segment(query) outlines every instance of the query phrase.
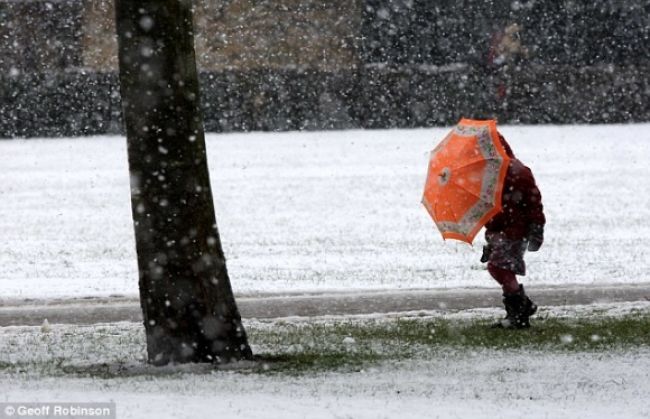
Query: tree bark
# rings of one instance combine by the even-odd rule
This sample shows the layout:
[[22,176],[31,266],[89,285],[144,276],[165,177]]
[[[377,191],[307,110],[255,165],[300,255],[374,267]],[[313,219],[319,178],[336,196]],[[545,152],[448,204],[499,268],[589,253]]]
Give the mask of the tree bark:
[[119,52],[120,83],[123,112],[127,135],[132,204],[138,260],[140,297],[143,311],[149,362],[157,365],[188,362],[221,362],[253,358],[231,287],[216,222],[208,170],[194,49],[191,1],[185,0],[117,0],[115,4]]

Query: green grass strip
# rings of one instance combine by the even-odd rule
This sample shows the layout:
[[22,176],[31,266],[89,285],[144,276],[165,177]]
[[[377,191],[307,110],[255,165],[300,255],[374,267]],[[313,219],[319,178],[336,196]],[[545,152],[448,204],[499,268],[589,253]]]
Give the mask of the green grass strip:
[[[637,348],[650,348],[650,314],[646,310],[615,316],[596,312],[564,317],[548,314],[535,316],[532,328],[520,330],[493,329],[489,326],[494,320],[440,316],[435,317],[367,318],[289,322],[278,321],[252,322],[246,328],[258,362],[235,369],[246,374],[302,374],[335,371],[358,371],[383,361],[390,362],[408,359],[435,359],[450,350],[459,351],[503,349],[554,352],[607,352]],[[90,327],[55,327],[49,334],[33,328],[17,333],[10,330],[0,336],[0,373],[35,376],[79,376],[109,379],[133,376],[173,375],[210,373],[215,368],[208,364],[197,365],[193,368],[158,368],[146,365],[144,330],[131,324]]]
[[463,349],[525,349],[552,352],[603,351],[614,348],[618,349],[643,346],[650,346],[650,314],[641,314],[622,317],[575,318],[547,318],[535,319],[534,326],[529,329],[515,330],[493,329],[489,320],[449,320],[441,318],[413,318],[386,320],[339,321],[330,323],[277,324],[264,330],[250,329],[249,333],[251,342],[260,348],[258,355],[262,361],[263,371],[299,373],[303,372],[334,369],[355,370],[375,361],[419,357],[427,358],[436,356],[436,352],[444,348]]

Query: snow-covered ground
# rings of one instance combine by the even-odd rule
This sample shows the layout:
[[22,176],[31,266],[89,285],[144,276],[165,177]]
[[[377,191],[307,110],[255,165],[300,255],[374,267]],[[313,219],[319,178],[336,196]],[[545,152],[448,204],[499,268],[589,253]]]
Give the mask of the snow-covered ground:
[[[362,369],[303,374],[264,374],[232,370],[216,370],[206,365],[195,365],[158,368],[144,365],[144,331],[140,323],[119,323],[110,325],[31,327],[0,327],[0,365],[20,363],[0,376],[0,402],[102,402],[115,401],[118,418],[249,418],[253,419],[332,418],[481,418],[572,419],[649,418],[650,414],[647,396],[650,391],[650,347],[615,348],[591,352],[533,349],[514,350],[438,348],[424,356],[366,365]],[[588,307],[545,308],[545,315],[568,318],[619,315],[650,311],[650,303],[625,303]],[[412,313],[418,319],[425,315],[470,318],[496,315],[494,308],[452,313]],[[247,327],[260,329],[277,327],[278,320],[266,322],[246,320]],[[292,324],[338,321],[334,318],[291,319]],[[382,320],[373,316],[358,316],[347,321]],[[84,371],[95,371],[88,377]],[[62,375],[63,367],[70,373]]]
[[[541,350],[441,350],[438,356],[376,364],[358,372],[325,372],[300,376],[274,375],[216,370],[199,365],[167,374],[154,373],[144,366],[144,333],[141,323],[84,326],[55,325],[46,333],[39,327],[0,327],[0,401],[116,401],[118,418],[456,418],[650,418],[646,397],[650,390],[650,348],[610,348],[604,352],[545,352]],[[478,262],[482,239],[473,246],[442,240],[420,202],[429,151],[446,133],[446,129],[209,135],[208,151],[219,226],[236,294],[355,289],[495,287]],[[0,299],[84,296],[137,295],[137,269],[130,209],[126,145],[123,137],[0,141]],[[650,193],[650,124],[598,126],[506,126],[501,129],[523,161],[532,167],[542,191],[548,222],[545,245],[539,253],[528,254],[530,285],[650,283]],[[66,362],[75,367],[129,362],[142,372],[111,379],[42,373]],[[555,315],[586,316],[622,308],[648,311],[648,303],[631,303],[609,307],[553,308]],[[498,316],[498,309],[459,313],[463,316]],[[244,319],[246,327],[256,326],[255,319]]]
[[600,354],[571,353],[547,354],[540,352],[506,352],[493,350],[441,353],[438,359],[423,361],[400,361],[371,368],[358,373],[323,373],[312,376],[286,377],[251,375],[235,372],[183,373],[168,377],[140,377],[109,380],[85,378],[66,379],[50,378],[29,381],[0,379],[2,390],[0,401],[117,402],[117,418],[217,418],[221,419],[366,418],[434,418],[491,419],[496,417],[514,419],[574,419],[649,418],[650,410],[647,401],[650,364],[650,351],[644,349]]
[[[449,130],[435,129],[209,135],[207,142],[218,221],[236,294],[344,289],[494,287],[479,262],[481,234],[473,247],[452,241],[443,242],[420,202],[429,151]],[[125,138],[119,137],[0,141],[0,291],[7,298],[78,296],[137,295],[137,271],[131,215]],[[528,254],[530,285],[595,284],[650,281],[650,221],[650,125],[646,124],[594,126],[501,126],[518,156],[533,169],[542,192],[548,221],[545,245],[539,253]]]

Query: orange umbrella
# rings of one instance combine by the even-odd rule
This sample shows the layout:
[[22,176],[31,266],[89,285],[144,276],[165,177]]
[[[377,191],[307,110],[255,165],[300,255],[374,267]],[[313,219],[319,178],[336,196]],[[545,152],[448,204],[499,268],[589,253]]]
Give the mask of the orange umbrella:
[[435,222],[444,239],[451,238],[471,243],[478,232],[494,215],[501,211],[501,199],[503,186],[510,159],[499,139],[495,120],[472,120],[463,118],[431,153],[422,202]]

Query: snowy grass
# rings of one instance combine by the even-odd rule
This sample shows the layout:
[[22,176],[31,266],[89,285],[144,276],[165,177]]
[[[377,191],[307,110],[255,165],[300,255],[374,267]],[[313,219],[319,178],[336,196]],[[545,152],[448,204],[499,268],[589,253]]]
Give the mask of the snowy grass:
[[[430,149],[445,136],[447,129],[432,129],[208,135],[207,143],[218,221],[235,293],[316,291],[360,289],[491,287],[495,286],[479,263],[481,235],[474,247],[442,239],[420,203]],[[125,138],[119,137],[0,141],[0,232],[0,287],[4,298],[137,295],[137,269],[131,215]],[[501,126],[517,155],[533,169],[541,189],[548,221],[546,242],[540,252],[527,255],[529,274],[525,283],[543,285],[637,283],[650,281],[648,256],[650,252],[650,200],[645,179],[650,177],[650,125],[646,124],[578,126]]]
[[[650,304],[627,304],[628,310],[621,312],[609,307],[586,306],[581,309],[554,308],[544,309],[534,319],[534,327],[526,330],[503,330],[490,328],[493,310],[441,313],[428,312],[383,316],[364,316],[333,318],[313,318],[252,321],[247,325],[249,340],[257,358],[256,362],[217,366],[249,373],[299,374],[329,371],[358,371],[378,363],[410,359],[428,360],[437,357],[441,351],[514,350],[553,352],[598,352],[636,348],[650,348]],[[35,374],[39,376],[92,376],[102,378],[116,378],[135,375],[152,376],[163,374],[209,373],[213,367],[204,365],[158,368],[147,366],[143,326],[134,322],[85,326],[57,325],[38,327],[7,327],[0,329],[0,372],[7,374]]]
[[606,419],[620,416],[628,419],[647,418],[650,411],[646,399],[649,389],[650,349],[639,348],[592,353],[495,350],[458,351],[444,350],[428,360],[406,359],[382,363],[361,370],[301,375],[256,374],[222,371],[152,376],[127,376],[108,380],[96,377],[43,377],[39,380],[28,380],[28,375],[0,375],[1,400],[69,401],[116,401],[119,418],[192,418],[199,417],[264,419],[273,418],[419,418],[482,418],[573,419],[577,418]]
[[331,324],[275,325],[273,331],[264,333],[254,330],[250,339],[257,343],[264,361],[262,371],[283,372],[310,372],[324,370],[358,370],[380,361],[395,361],[412,358],[417,359],[432,359],[447,350],[469,351],[474,350],[521,350],[549,352],[595,352],[640,347],[650,348],[650,314],[638,314],[617,318],[560,319],[547,317],[535,322],[535,327],[528,330],[497,330],[490,328],[490,322],[485,320],[462,320],[452,321],[440,318],[409,318],[390,321],[338,322]]
[[442,418],[571,419],[648,418],[650,410],[646,400],[650,387],[650,302],[544,308],[531,330],[506,332],[483,327],[502,313],[493,309],[363,315],[351,317],[289,318],[271,321],[245,320],[255,352],[262,358],[257,361],[218,368],[208,364],[153,367],[145,363],[144,330],[141,324],[123,323],[87,326],[55,325],[43,327],[0,327],[0,401],[99,401],[115,401],[119,418],[190,418],[203,417],[264,419],[273,418],[368,418]]

